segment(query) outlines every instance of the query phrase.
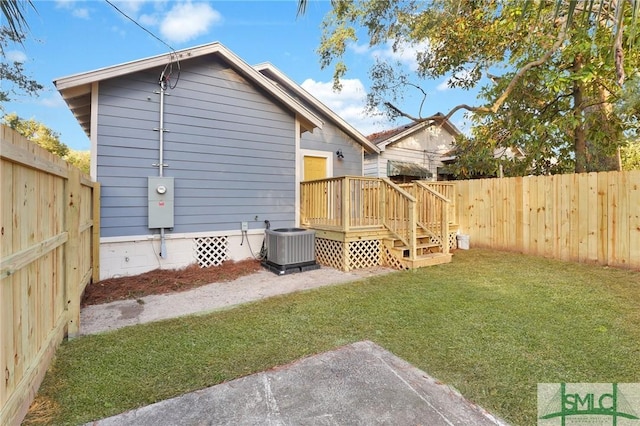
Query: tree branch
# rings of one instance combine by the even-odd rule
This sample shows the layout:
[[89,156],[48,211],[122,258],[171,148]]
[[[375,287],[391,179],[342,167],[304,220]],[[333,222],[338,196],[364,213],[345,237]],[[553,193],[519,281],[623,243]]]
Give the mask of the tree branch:
[[556,41],[546,53],[540,58],[534,61],[528,63],[518,70],[501,95],[491,106],[475,107],[464,104],[457,105],[453,108],[445,115],[437,114],[427,117],[416,117],[401,110],[390,102],[384,102],[385,106],[400,116],[404,117],[416,122],[434,121],[436,123],[440,123],[450,119],[455,113],[463,109],[471,112],[488,114],[489,113],[496,113],[515,89],[518,82],[529,70],[542,65],[546,63],[551,57],[562,45],[565,40],[566,32],[563,28],[560,32]]

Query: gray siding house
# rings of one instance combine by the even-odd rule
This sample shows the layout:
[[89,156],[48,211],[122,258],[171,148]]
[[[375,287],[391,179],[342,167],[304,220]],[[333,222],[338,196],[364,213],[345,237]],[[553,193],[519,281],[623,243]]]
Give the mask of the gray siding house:
[[[135,274],[158,268],[179,268],[195,263],[205,266],[216,265],[227,259],[239,260],[252,257],[260,251],[266,220],[274,228],[299,226],[299,184],[306,176],[327,177],[348,174],[362,175],[364,152],[378,152],[374,145],[272,66],[252,67],[218,42],[58,79],[54,83],[91,140],[91,175],[101,186],[101,278]],[[324,176],[311,172],[324,166]]]
[[417,179],[437,180],[445,161],[450,157],[450,153],[455,146],[455,137],[461,133],[450,121],[446,120],[440,125],[435,125],[430,122],[416,122],[400,126],[396,128],[370,135],[368,139],[380,149],[379,153],[365,153],[364,176],[381,177],[387,177],[398,182],[404,182]]

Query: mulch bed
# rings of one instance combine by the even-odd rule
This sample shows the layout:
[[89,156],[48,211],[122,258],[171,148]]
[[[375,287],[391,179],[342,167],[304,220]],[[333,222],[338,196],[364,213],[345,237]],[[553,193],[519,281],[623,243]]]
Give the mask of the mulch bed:
[[184,291],[212,283],[229,281],[258,271],[261,267],[260,262],[252,259],[237,262],[231,261],[225,261],[222,265],[205,268],[193,265],[177,270],[163,270],[159,269],[138,275],[107,279],[87,285],[81,304],[85,306],[111,302],[119,300],[136,299],[150,295],[161,294]]

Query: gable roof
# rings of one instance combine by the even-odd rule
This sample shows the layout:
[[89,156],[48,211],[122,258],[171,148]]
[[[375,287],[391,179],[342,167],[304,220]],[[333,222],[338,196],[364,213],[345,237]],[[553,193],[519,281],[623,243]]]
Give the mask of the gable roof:
[[327,117],[336,125],[361,145],[368,153],[378,153],[380,149],[366,137],[320,101],[270,63],[262,63],[254,66],[255,69],[272,80],[277,85],[282,85],[289,93],[293,93],[293,96],[301,98]]
[[[434,125],[433,121],[414,122],[416,121],[392,129],[375,133],[368,136],[368,139],[383,151],[387,145],[393,144],[410,135],[427,127]],[[447,131],[454,136],[461,134],[461,132],[446,118],[441,125]],[[440,112],[436,115],[442,115]]]
[[198,57],[209,55],[216,55],[221,58],[237,72],[251,82],[263,89],[296,115],[300,119],[302,128],[311,132],[314,128],[322,128],[323,124],[322,120],[285,92],[279,89],[268,79],[219,42],[212,43],[176,51],[169,54],[164,54],[124,63],[87,72],[59,78],[53,81],[56,87],[85,132],[89,137],[91,129],[91,100],[94,83],[104,80],[148,69],[165,65],[176,60],[183,61]]

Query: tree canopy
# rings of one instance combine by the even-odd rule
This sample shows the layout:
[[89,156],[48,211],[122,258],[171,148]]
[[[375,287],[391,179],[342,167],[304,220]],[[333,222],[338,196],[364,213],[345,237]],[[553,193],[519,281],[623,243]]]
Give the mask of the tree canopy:
[[35,95],[44,88],[41,84],[26,75],[24,69],[22,62],[9,60],[5,53],[8,47],[12,45],[22,45],[26,37],[25,32],[28,28],[26,20],[23,13],[23,8],[28,6],[34,8],[32,1],[0,0],[0,10],[5,19],[0,27],[0,53],[3,57],[0,61],[0,81],[10,83],[9,85],[3,84],[0,88],[0,110],[3,110],[2,104],[11,100],[15,96],[19,94]]
[[[619,168],[618,148],[626,145],[640,114],[637,104],[630,100],[634,92],[640,58],[636,34],[636,25],[640,0],[580,2],[576,1],[530,2],[519,0],[433,0],[429,2],[409,1],[333,1],[332,11],[324,18],[322,39],[318,50],[323,68],[333,65],[335,87],[348,70],[344,55],[349,45],[364,40],[371,46],[389,43],[397,50],[409,47],[415,50],[418,67],[415,73],[388,61],[377,61],[370,70],[372,85],[368,100],[369,110],[381,109],[392,118],[402,117],[416,121],[430,121],[437,125],[460,111],[471,112],[473,127],[470,137],[459,141],[457,173],[463,177],[480,168],[481,174],[492,173],[501,165],[513,174],[608,170]],[[466,89],[480,88],[479,104],[460,104],[442,116],[428,108],[433,101],[422,87],[425,80],[447,77],[449,86]],[[422,107],[419,111],[405,111],[399,102],[412,89],[424,96]],[[522,160],[493,158],[497,149],[518,148],[526,155]]]
[[89,174],[90,164],[90,151],[77,151],[70,149],[67,145],[60,141],[60,135],[55,132],[44,124],[39,122],[32,118],[27,120],[20,118],[17,114],[14,113],[3,116],[3,123],[10,127],[29,140],[39,145],[48,151],[62,158],[78,168],[85,173]]

